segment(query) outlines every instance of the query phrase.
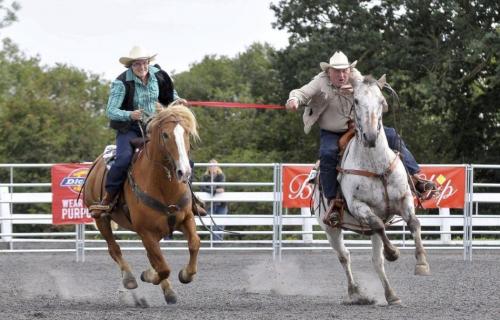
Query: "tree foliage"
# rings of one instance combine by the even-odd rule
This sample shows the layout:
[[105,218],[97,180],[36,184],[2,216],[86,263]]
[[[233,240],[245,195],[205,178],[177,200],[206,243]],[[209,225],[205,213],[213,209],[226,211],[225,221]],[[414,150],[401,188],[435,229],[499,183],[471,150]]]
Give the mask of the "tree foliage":
[[[492,162],[498,161],[499,92],[500,6],[498,1],[485,1],[429,0],[419,1],[393,0],[376,2],[343,0],[283,0],[272,6],[277,18],[275,26],[291,32],[290,45],[279,54],[278,69],[287,90],[306,82],[316,71],[318,61],[326,61],[335,50],[342,50],[353,60],[358,59],[358,67],[362,72],[377,75],[387,73],[389,81],[399,94],[401,101],[401,110],[392,105],[392,112],[398,112],[396,124],[388,114],[384,122],[398,127],[420,161],[433,163]],[[299,60],[301,66],[294,68]]]
[[[385,123],[398,129],[419,161],[423,163],[493,163],[499,160],[499,125],[500,77],[499,54],[500,50],[499,1],[411,0],[358,1],[346,0],[282,0],[271,6],[276,16],[275,27],[287,30],[290,34],[289,46],[279,51],[266,44],[255,43],[234,57],[209,55],[185,72],[175,75],[175,85],[180,95],[189,100],[197,100],[284,104],[290,90],[305,84],[320,71],[319,62],[328,60],[335,50],[342,50],[353,60],[357,59],[360,71],[378,76],[386,73],[391,84],[399,94],[400,106],[390,98],[391,110],[384,118]],[[0,162],[51,162],[92,160],[113,137],[103,113],[107,100],[108,84],[97,76],[64,64],[49,67],[41,65],[38,57],[26,57],[10,40],[5,40],[0,56],[1,67],[0,72]],[[317,158],[318,142],[317,130],[305,136],[300,114],[277,110],[258,110],[195,108],[203,141],[193,150],[193,160],[203,163],[214,157],[223,162],[312,162]],[[0,0],[1,21],[0,28],[14,21],[18,5],[13,2],[8,6]]]
[[11,2],[9,6],[4,4],[4,0],[0,0],[0,29],[5,27],[11,24],[16,21],[17,21],[17,18],[16,13],[21,7],[19,3],[15,1]]
[[[196,108],[195,112],[199,122],[202,141],[194,152],[194,159],[199,162],[215,158],[223,162],[286,162],[303,158],[297,154],[297,141],[303,141],[302,128],[296,114],[290,114],[282,110],[261,110]],[[284,104],[283,88],[277,71],[274,67],[276,52],[273,48],[266,44],[253,44],[244,52],[233,58],[213,56],[207,56],[199,63],[192,65],[190,71],[175,75],[175,85],[180,95],[190,100]]]
[[93,160],[101,151],[104,144],[112,140],[103,113],[107,99],[107,88],[97,76],[88,74],[75,68],[60,64],[49,68],[41,66],[38,58],[29,58],[23,55],[11,41],[4,40],[4,49],[0,53],[0,114],[0,163],[42,163],[84,161]]

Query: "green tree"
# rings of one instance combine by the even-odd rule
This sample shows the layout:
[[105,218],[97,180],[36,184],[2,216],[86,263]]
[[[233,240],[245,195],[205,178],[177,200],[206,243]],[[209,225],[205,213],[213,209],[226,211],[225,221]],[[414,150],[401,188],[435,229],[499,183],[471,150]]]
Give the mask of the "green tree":
[[4,4],[4,0],[0,0],[0,29],[10,25],[11,24],[16,21],[17,21],[17,18],[16,13],[21,7],[19,3],[15,1],[11,2],[9,6]]
[[[298,136],[297,132],[303,130],[297,119],[297,115],[290,114],[282,110],[257,110],[206,108],[198,108],[194,111],[199,119],[202,142],[194,153],[195,160],[199,162],[215,158],[223,162],[286,162],[300,157],[289,158],[289,155],[297,154],[296,149],[296,140],[289,137]],[[282,104],[286,101],[278,72],[274,67],[276,56],[276,51],[268,45],[255,43],[242,53],[233,58],[212,56],[206,56],[200,63],[192,65],[190,71],[175,75],[175,84],[180,95],[190,100],[197,100]]]
[[38,58],[26,58],[10,40],[4,40],[4,49],[0,53],[0,59],[2,66],[0,70],[0,131],[0,163],[43,163],[85,161],[93,160],[101,151],[106,142],[111,142],[111,133],[107,127],[107,122],[102,115],[107,97],[107,88],[98,76],[64,65],[58,65],[49,68],[41,66]]
[[385,116],[384,123],[398,127],[420,162],[434,163],[495,162],[499,154],[498,136],[499,114],[498,102],[499,94],[498,81],[500,73],[499,60],[499,29],[500,13],[498,1],[461,1],[453,0],[431,1],[389,0],[380,2],[339,0],[283,0],[272,6],[277,18],[275,26],[291,33],[290,46],[278,53],[279,59],[276,66],[288,91],[308,81],[318,71],[317,63],[328,59],[335,50],[343,50],[352,60],[357,59],[360,71],[378,76],[387,72],[389,81],[399,94],[402,106],[399,110],[394,103],[391,109],[397,121],[389,114]]

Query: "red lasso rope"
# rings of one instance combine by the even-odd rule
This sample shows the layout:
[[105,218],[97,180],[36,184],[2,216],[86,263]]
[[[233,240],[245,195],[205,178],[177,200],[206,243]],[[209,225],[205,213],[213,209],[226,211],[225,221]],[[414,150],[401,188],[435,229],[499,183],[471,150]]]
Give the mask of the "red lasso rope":
[[211,101],[188,101],[189,105],[194,106],[204,107],[225,108],[234,108],[257,109],[285,109],[285,107],[278,105],[267,105],[259,104],[243,103],[231,102]]

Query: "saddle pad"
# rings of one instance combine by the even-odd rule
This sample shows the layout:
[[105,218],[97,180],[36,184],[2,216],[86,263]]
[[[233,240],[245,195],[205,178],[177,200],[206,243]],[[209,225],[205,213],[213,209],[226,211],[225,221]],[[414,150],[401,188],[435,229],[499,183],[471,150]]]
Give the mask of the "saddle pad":
[[103,155],[103,160],[105,161],[107,169],[109,170],[115,158],[116,154],[116,145],[107,145],[104,150]]

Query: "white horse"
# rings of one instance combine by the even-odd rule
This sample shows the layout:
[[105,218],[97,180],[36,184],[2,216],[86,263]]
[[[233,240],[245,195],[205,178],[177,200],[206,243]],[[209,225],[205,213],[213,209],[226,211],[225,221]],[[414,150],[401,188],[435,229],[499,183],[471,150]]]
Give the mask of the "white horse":
[[385,225],[396,215],[401,217],[408,225],[414,238],[416,249],[416,260],[415,275],[429,275],[430,272],[425,250],[422,245],[420,224],[415,215],[414,200],[409,186],[405,168],[398,155],[390,149],[382,126],[382,115],[387,103],[381,91],[385,84],[385,74],[378,81],[369,76],[365,77],[358,73],[352,73],[351,80],[354,92],[354,118],[356,134],[347,147],[342,159],[338,177],[342,192],[346,201],[347,209],[341,217],[337,226],[333,228],[322,222],[328,206],[317,187],[313,197],[314,210],[320,225],[326,233],[331,246],[335,250],[347,276],[350,303],[361,304],[373,303],[374,301],[366,297],[361,293],[352,273],[350,255],[343,241],[342,228],[371,236],[372,246],[372,260],[375,269],[382,283],[388,304],[400,304],[401,301],[392,288],[385,273],[384,264],[384,257],[391,262],[399,257],[399,249],[392,245],[385,232]]

